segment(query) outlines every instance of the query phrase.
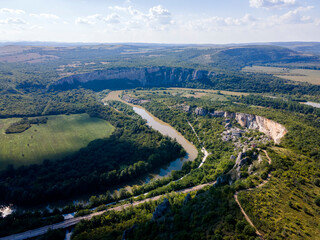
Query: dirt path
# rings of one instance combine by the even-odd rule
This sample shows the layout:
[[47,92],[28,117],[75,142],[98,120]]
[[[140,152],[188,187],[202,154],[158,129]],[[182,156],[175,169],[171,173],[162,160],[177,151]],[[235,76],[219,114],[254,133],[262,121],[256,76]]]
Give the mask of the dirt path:
[[[264,239],[262,233],[258,230],[249,217],[244,210],[241,204],[238,199],[238,195],[240,192],[247,191],[251,191],[255,189],[259,188],[263,186],[270,180],[271,175],[269,172],[267,179],[262,182],[262,183],[258,185],[253,188],[246,189],[238,191],[234,194],[234,198],[239,207],[247,222],[255,229],[256,233],[259,237],[259,238],[263,240]],[[265,154],[268,160],[269,166],[272,162],[272,161],[268,154],[266,150],[262,150]]]

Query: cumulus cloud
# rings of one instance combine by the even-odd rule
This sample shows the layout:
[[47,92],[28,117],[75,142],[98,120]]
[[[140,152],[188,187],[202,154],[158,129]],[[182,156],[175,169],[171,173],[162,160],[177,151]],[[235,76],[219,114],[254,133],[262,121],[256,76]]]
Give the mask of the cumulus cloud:
[[296,5],[296,0],[249,0],[250,6],[250,7],[259,8],[281,8],[285,7],[294,6]]
[[102,16],[99,14],[93,14],[95,15],[91,15],[86,17],[78,17],[75,21],[76,25],[77,24],[92,25],[98,23],[96,22],[102,19]]
[[310,6],[306,7],[299,7],[294,10],[288,12],[282,15],[278,16],[272,16],[272,22],[275,24],[283,23],[284,24],[304,24],[314,22],[314,20],[311,16],[303,15],[303,12],[306,12],[313,8],[313,6]]
[[0,11],[0,13],[13,14],[23,14],[26,12],[20,9],[13,9],[5,8],[1,8]]
[[155,30],[161,30],[165,29],[169,25],[174,23],[171,14],[169,10],[160,5],[152,7],[145,12],[140,11],[132,6],[125,7],[119,6],[109,6],[108,9],[113,12],[105,17],[99,14],[99,17],[95,17],[89,16],[76,19],[76,24],[87,24],[106,23],[110,25],[113,24],[120,24],[117,27],[118,30],[123,30],[127,31],[133,29],[151,28]]
[[149,12],[148,17],[150,20],[158,22],[160,24],[166,25],[169,24],[173,23],[171,16],[171,14],[168,10],[164,8],[160,5],[156,6],[155,6],[149,9]]
[[20,25],[27,24],[27,22],[22,19],[18,18],[8,18],[6,19],[0,20],[0,24],[9,24]]
[[60,18],[56,15],[47,13],[42,13],[38,14],[30,14],[30,16],[35,17],[39,17],[49,19],[58,19]]
[[216,30],[219,28],[224,27],[245,26],[250,25],[254,25],[257,20],[258,22],[258,20],[249,14],[247,14],[241,18],[237,18],[227,17],[225,18],[216,16],[209,18],[199,19],[195,21],[190,22],[189,25],[192,29],[197,30],[205,31]]
[[107,16],[108,17],[103,18],[103,21],[109,24],[116,24],[120,23],[120,16],[118,14],[114,13],[111,14]]

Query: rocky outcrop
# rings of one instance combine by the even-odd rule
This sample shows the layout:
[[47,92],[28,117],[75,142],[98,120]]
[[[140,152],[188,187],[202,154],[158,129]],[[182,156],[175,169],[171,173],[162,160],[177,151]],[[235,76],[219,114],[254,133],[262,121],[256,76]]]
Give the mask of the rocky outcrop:
[[[282,125],[272,120],[259,116],[250,114],[240,113],[223,112],[223,116],[226,118],[231,119],[235,119],[241,126],[246,128],[251,129],[257,130],[265,134],[269,137],[276,143],[280,143],[281,138],[287,133],[287,129]],[[222,116],[222,111],[218,111],[211,114],[209,115],[218,117]]]
[[152,219],[153,221],[157,221],[162,219],[171,209],[170,203],[168,199],[166,198],[165,198],[162,203],[158,205],[153,214]]
[[226,175],[222,175],[218,177],[214,185],[215,186],[227,183],[228,182],[230,177],[229,176],[227,173]]
[[215,111],[212,113],[208,113],[213,117],[224,117],[225,113],[224,111]]
[[66,85],[82,84],[87,83],[91,81],[108,81],[113,84],[115,82],[110,80],[120,80],[125,81],[136,86],[178,86],[180,82],[202,80],[207,79],[214,74],[207,71],[183,68],[157,67],[149,67],[147,68],[121,68],[102,70],[90,72],[91,73],[78,74],[62,78],[54,83],[53,82],[53,86]]
[[275,143],[280,143],[281,138],[287,133],[287,129],[282,125],[272,120],[268,119],[264,117],[248,114],[240,113],[236,113],[235,116],[235,120],[243,127],[245,127],[249,129],[254,129],[259,131],[265,134],[269,137],[274,140]]
[[[247,156],[246,151],[244,148],[243,152],[240,152],[237,157],[235,164],[232,170],[229,173],[232,181],[233,180],[239,179],[242,177],[241,172],[241,167],[243,167],[245,165],[249,165],[249,172],[252,171],[253,165],[252,166],[252,161],[256,160],[258,157],[258,156],[255,151],[250,157]],[[251,170],[250,168],[251,166]]]
[[207,110],[201,107],[197,107],[195,110],[195,114],[200,116],[204,116],[207,115]]
[[189,112],[191,108],[190,106],[183,103],[181,104],[177,104],[171,107],[185,112]]

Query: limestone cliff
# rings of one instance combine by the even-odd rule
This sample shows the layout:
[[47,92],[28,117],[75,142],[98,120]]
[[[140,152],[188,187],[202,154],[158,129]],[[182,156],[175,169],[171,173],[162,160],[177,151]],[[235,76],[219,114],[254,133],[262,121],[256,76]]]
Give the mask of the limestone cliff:
[[103,70],[95,71],[88,73],[72,75],[67,77],[62,78],[54,83],[53,82],[53,86],[79,84],[87,83],[91,81],[102,81],[111,83],[111,80],[121,80],[134,85],[135,86],[177,86],[179,83],[187,81],[194,81],[207,79],[214,74],[208,71],[182,68],[158,67],[148,67],[146,68],[119,68]]
[[240,113],[235,113],[225,112],[223,117],[235,119],[242,127],[244,127],[257,130],[265,134],[269,137],[274,140],[275,143],[280,143],[281,138],[287,133],[287,129],[282,125],[272,120],[263,117],[250,114]]
[[287,133],[287,129],[282,125],[272,120],[268,119],[264,117],[248,114],[240,113],[236,113],[235,116],[235,120],[243,127],[249,128],[250,129],[254,129],[264,133],[268,136],[273,139],[275,143],[280,143],[281,138]]

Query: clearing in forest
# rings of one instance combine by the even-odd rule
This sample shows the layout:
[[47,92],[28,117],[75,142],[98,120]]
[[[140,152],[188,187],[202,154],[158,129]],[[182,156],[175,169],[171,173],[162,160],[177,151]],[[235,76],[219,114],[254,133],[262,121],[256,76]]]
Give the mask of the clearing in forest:
[[8,164],[12,164],[16,166],[27,165],[36,163],[40,163],[45,159],[49,159],[51,160],[60,158],[70,154],[88,145],[88,143],[96,139],[109,137],[115,128],[108,122],[102,119],[92,118],[87,114],[73,114],[71,115],[60,115],[48,116],[48,121],[46,124],[32,125],[32,127],[21,133],[9,134],[5,134],[5,131],[11,124],[20,120],[19,118],[1,119],[0,122],[0,170],[5,168]]

